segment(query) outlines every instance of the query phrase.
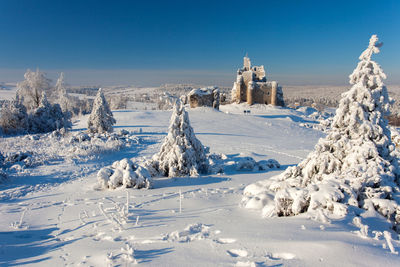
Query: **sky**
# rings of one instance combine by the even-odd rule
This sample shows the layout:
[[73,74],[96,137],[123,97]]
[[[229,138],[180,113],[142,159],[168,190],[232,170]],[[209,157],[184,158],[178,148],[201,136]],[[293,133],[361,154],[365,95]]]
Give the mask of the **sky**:
[[209,85],[232,86],[237,71],[242,65],[243,57],[247,52],[253,64],[265,66],[268,80],[276,80],[282,85],[344,85],[348,83],[348,76],[357,65],[359,55],[367,47],[370,36],[376,33],[384,44],[379,55],[373,57],[380,64],[388,77],[386,84],[400,84],[400,1],[370,0],[284,1],[234,1],[163,1],[41,0],[0,0],[0,82],[13,82],[22,80],[26,69],[40,69],[48,73],[51,78],[56,79],[59,72],[63,71],[67,82],[71,84],[90,84],[156,86],[165,83],[191,83]]

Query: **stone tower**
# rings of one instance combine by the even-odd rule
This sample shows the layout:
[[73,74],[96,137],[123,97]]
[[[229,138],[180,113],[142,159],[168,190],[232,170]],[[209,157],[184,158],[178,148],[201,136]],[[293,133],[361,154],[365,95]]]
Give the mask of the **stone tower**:
[[283,94],[281,88],[276,81],[267,81],[264,66],[251,66],[250,58],[246,55],[243,60],[243,68],[237,71],[237,78],[232,90],[232,100],[237,103],[246,102],[250,105],[256,103],[263,104],[267,104],[283,106]]

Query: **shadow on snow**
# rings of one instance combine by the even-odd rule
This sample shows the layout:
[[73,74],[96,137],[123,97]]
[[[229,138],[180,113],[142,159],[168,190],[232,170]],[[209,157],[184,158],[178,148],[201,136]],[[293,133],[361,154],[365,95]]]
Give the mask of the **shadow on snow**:
[[230,178],[217,177],[213,176],[201,176],[199,177],[176,177],[172,178],[166,177],[158,178],[154,178],[154,188],[164,188],[168,187],[187,186],[197,186],[210,184],[219,183],[231,180]]
[[77,239],[66,241],[61,241],[51,234],[59,229],[57,227],[43,229],[33,230],[4,231],[0,232],[0,266],[19,266],[27,264],[37,264],[46,260],[50,259],[50,257],[45,255],[51,251],[55,250],[65,245],[76,241]]

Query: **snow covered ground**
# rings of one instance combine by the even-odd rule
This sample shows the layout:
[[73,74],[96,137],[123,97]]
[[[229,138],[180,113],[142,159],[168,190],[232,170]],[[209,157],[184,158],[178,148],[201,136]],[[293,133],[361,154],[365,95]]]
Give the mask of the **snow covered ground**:
[[[306,157],[324,133],[301,125],[315,124],[315,120],[302,111],[258,105],[235,104],[221,107],[221,111],[204,108],[188,110],[192,126],[198,139],[213,152],[222,153],[233,159],[239,156],[250,156],[257,160],[276,159],[281,165],[280,169],[259,172],[233,171],[219,175],[203,175],[197,178],[160,178],[154,180],[154,189],[148,190],[123,189],[99,191],[95,190],[97,170],[123,158],[149,157],[158,151],[169,126],[170,111],[151,111],[125,110],[113,111],[118,124],[113,128],[117,132],[125,128],[137,142],[124,142],[117,151],[99,143],[98,151],[88,144],[87,149],[95,152],[84,155],[84,145],[70,157],[63,154],[63,147],[70,147],[60,139],[41,136],[23,139],[18,137],[3,138],[0,142],[0,152],[12,151],[14,144],[23,142],[32,155],[43,154],[58,155],[49,157],[32,167],[15,167],[7,181],[0,185],[0,266],[22,265],[53,266],[131,266],[135,264],[148,266],[400,266],[400,256],[390,250],[398,251],[400,244],[393,231],[391,241],[362,230],[362,225],[352,222],[350,218],[329,220],[323,216],[310,218],[306,213],[295,217],[271,218],[261,218],[259,211],[244,209],[240,204],[245,186],[278,174],[289,166],[296,164]],[[72,135],[86,128],[86,116],[74,124]],[[48,148],[40,151],[39,142],[47,143]],[[387,227],[378,219],[374,223]],[[246,115],[242,110],[251,110]]]

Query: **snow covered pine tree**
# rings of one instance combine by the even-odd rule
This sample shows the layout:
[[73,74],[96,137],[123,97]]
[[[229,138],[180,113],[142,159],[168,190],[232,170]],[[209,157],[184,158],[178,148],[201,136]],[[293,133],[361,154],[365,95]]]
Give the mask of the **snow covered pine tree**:
[[173,177],[178,176],[184,176],[188,175],[192,176],[196,176],[200,173],[206,173],[208,168],[207,167],[205,150],[203,145],[196,137],[190,123],[188,114],[180,100],[176,100],[170,122],[169,131],[162,144],[160,152],[153,156],[150,165],[163,176]]
[[113,129],[112,125],[116,123],[116,122],[105,98],[101,88],[99,90],[94,101],[92,111],[89,117],[88,122],[88,131],[92,133],[99,133],[112,132]]
[[288,216],[315,210],[321,210],[328,214],[343,216],[347,214],[349,205],[371,211],[375,210],[392,222],[394,229],[400,231],[399,182],[399,169],[398,162],[399,156],[391,139],[391,134],[384,116],[389,114],[389,100],[387,89],[382,81],[386,77],[379,65],[371,59],[372,54],[379,53],[380,44],[376,35],[372,35],[368,48],[362,53],[357,67],[350,76],[350,82],[353,86],[349,91],[343,94],[330,130],[325,138],[320,139],[312,152],[297,166],[291,167],[281,174],[268,180],[258,182],[245,187],[242,203],[246,208],[261,209],[264,216]]

